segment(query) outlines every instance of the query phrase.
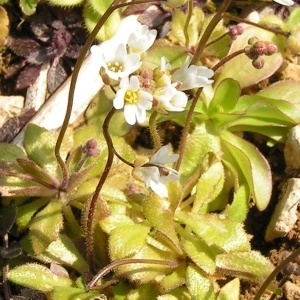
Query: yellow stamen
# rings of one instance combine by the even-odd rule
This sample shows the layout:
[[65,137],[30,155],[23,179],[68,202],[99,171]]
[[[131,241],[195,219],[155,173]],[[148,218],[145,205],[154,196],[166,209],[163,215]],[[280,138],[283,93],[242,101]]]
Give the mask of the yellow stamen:
[[136,103],[138,99],[138,95],[137,92],[136,92],[132,90],[127,90],[125,94],[124,99],[127,103],[134,104]]
[[111,62],[107,63],[107,66],[110,71],[115,72],[122,72],[123,70],[123,66],[120,62],[116,61],[117,62]]

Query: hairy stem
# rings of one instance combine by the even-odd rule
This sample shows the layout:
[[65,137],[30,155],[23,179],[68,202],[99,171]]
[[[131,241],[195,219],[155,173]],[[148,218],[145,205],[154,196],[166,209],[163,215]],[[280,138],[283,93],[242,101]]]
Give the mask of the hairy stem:
[[184,29],[183,30],[186,42],[185,41],[185,45],[188,49],[189,44],[189,40],[188,27],[192,16],[193,10],[193,0],[189,0],[188,3],[187,12],[188,10],[186,21],[184,25]]
[[226,0],[224,1],[223,1],[220,7],[208,25],[202,36],[200,40],[197,48],[195,52],[195,54],[190,63],[190,65],[195,64],[199,61],[204,49],[205,49],[208,40],[211,34],[219,22],[223,17],[223,15],[229,6],[232,1],[233,0]]
[[93,264],[93,225],[95,210],[97,205],[97,201],[99,197],[102,188],[105,182],[111,168],[113,161],[114,156],[113,143],[108,130],[109,125],[110,121],[116,110],[113,106],[106,116],[106,117],[102,126],[103,134],[107,144],[108,151],[108,155],[105,167],[94,192],[90,204],[89,202],[88,215],[86,222],[86,235],[85,235],[87,250],[87,260],[91,268]]
[[64,189],[67,183],[68,179],[68,171],[66,165],[63,160],[60,154],[60,150],[64,136],[66,132],[69,122],[71,115],[73,105],[73,101],[75,92],[76,82],[84,59],[95,39],[97,34],[108,18],[113,11],[119,7],[115,6],[120,2],[120,0],[116,0],[112,2],[112,3],[104,14],[100,19],[91,33],[88,37],[79,55],[73,71],[71,80],[67,106],[65,117],[55,145],[55,155],[58,162],[62,170],[63,178],[61,186],[61,189]]
[[90,290],[96,283],[96,282],[108,273],[114,269],[120,266],[128,264],[133,264],[138,263],[138,264],[142,263],[147,264],[155,264],[168,266],[172,268],[175,268],[180,264],[176,261],[157,260],[155,259],[122,259],[117,261],[116,261],[106,266],[97,273],[97,274],[87,286],[87,290]]
[[[214,29],[222,18],[224,13],[232,1],[233,0],[226,0],[222,2],[222,3],[219,9],[208,25],[200,40],[194,56],[191,61],[189,65],[195,64],[199,61],[202,54],[206,46],[208,40],[210,36]],[[192,103],[187,116],[183,130],[181,141],[180,140],[179,155],[180,155],[175,167],[176,170],[179,170],[183,157],[184,150],[185,148],[189,130],[192,118],[196,104],[199,98],[203,88],[199,88],[196,93],[192,101]]]
[[239,50],[227,56],[217,63],[212,69],[214,72],[224,65],[226,63],[235,57],[237,57],[237,56],[242,54],[246,51],[244,49],[240,49],[242,50]]
[[279,34],[284,36],[288,36],[290,34],[287,32],[285,32],[280,29],[273,28],[258,24],[259,23],[254,23],[248,20],[240,18],[240,17],[235,16],[228,13],[224,13],[224,18],[225,18],[238,22],[247,24],[252,25],[259,28],[264,29],[268,31],[272,32],[275,34]]
[[149,122],[149,126],[150,132],[154,145],[155,150],[158,150],[160,147],[161,149],[161,141],[157,128],[156,122],[156,118],[158,114],[157,111],[153,110],[152,114],[150,115]]

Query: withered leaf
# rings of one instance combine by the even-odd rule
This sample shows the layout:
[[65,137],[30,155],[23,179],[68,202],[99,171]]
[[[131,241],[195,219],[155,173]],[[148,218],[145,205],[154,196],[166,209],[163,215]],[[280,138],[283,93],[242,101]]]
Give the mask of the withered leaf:
[[39,75],[41,67],[41,65],[27,65],[21,72],[18,77],[17,80],[16,85],[16,89],[20,90],[26,88],[34,83]]
[[8,36],[6,42],[6,46],[11,50],[17,55],[23,57],[28,58],[34,54],[41,50],[41,47],[38,42],[37,42],[32,39],[18,38],[14,38],[10,36]]

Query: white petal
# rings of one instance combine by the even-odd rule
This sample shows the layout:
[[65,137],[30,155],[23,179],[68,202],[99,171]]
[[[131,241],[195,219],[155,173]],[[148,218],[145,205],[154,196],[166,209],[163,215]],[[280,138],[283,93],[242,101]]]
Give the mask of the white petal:
[[125,44],[121,43],[122,44],[119,44],[116,50],[115,54],[115,58],[112,60],[119,62],[121,62],[125,60],[127,56],[127,53]]
[[166,184],[164,184],[160,182],[156,183],[156,182],[151,181],[150,186],[153,191],[159,196],[163,198],[167,198],[168,196],[168,191],[165,185]]
[[131,76],[130,79],[130,84],[129,84],[131,89],[135,91],[137,91],[138,90],[140,86],[139,84],[139,80],[137,76]]
[[139,122],[137,123],[143,123],[146,119],[146,112],[145,110],[140,108],[137,106],[136,105],[136,110],[135,112],[137,121]]
[[177,154],[170,154],[172,150],[172,148],[169,144],[163,146],[154,154],[150,160],[150,163],[161,165],[165,165],[163,164],[168,163],[175,162],[179,157],[179,155]]
[[290,0],[273,0],[276,2],[283,5],[290,6],[294,4],[294,1]]
[[124,106],[124,99],[126,91],[125,89],[120,89],[116,94],[114,100],[113,99],[113,104],[114,108],[119,109],[123,108]]
[[150,186],[151,181],[156,182],[158,183],[160,179],[160,176],[158,168],[154,166],[150,166],[152,167],[136,167],[134,170],[134,171],[145,183],[147,187],[151,187]]
[[122,78],[119,85],[120,89],[128,89],[130,85],[129,82],[129,77],[126,77]]
[[153,96],[149,93],[141,90],[141,91],[138,92],[138,102],[137,104],[139,108],[146,110],[150,110],[152,107]]
[[124,116],[126,121],[129,125],[133,125],[135,124],[137,120],[136,119],[136,105],[132,104],[125,104],[124,109]]

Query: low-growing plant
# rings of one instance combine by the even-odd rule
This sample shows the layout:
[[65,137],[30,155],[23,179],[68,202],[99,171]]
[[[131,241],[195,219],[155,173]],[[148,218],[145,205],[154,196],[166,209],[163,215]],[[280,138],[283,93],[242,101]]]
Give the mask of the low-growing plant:
[[[259,28],[249,22],[228,28],[221,22],[231,1],[225,0],[213,15],[206,18],[204,12],[190,0],[185,11],[174,9],[170,35],[158,40],[156,31],[136,22],[116,37],[97,45],[91,46],[99,31],[114,11],[128,5],[114,1],[99,13],[101,17],[80,53],[73,73],[65,121],[58,135],[30,123],[27,127],[22,148],[4,143],[0,144],[0,175],[3,212],[1,216],[3,227],[1,233],[6,242],[2,251],[6,298],[11,296],[9,282],[43,292],[52,299],[240,299],[240,279],[262,283],[275,268],[261,253],[251,249],[250,239],[243,225],[252,201],[260,211],[269,205],[272,188],[272,173],[266,158],[253,144],[242,137],[244,131],[265,135],[269,145],[284,141],[290,128],[300,122],[296,102],[297,84],[293,82],[280,82],[260,92],[247,94],[245,88],[271,76],[278,70],[286,54],[287,32],[299,19],[299,10],[295,9],[280,30],[267,27],[272,23],[268,18]],[[74,132],[67,130],[78,73],[84,58],[89,49],[104,83],[96,104],[87,114],[87,124]],[[148,126],[154,147],[150,155],[135,151],[121,136],[137,124]],[[183,127],[178,154],[169,143],[163,146],[157,124],[169,120]],[[176,7],[187,1],[165,1],[167,6]],[[282,92],[283,84],[289,85],[289,96]],[[20,246],[9,242],[11,238],[20,239]],[[276,287],[270,285],[264,287],[275,291]],[[133,1],[134,6],[144,1]]]

